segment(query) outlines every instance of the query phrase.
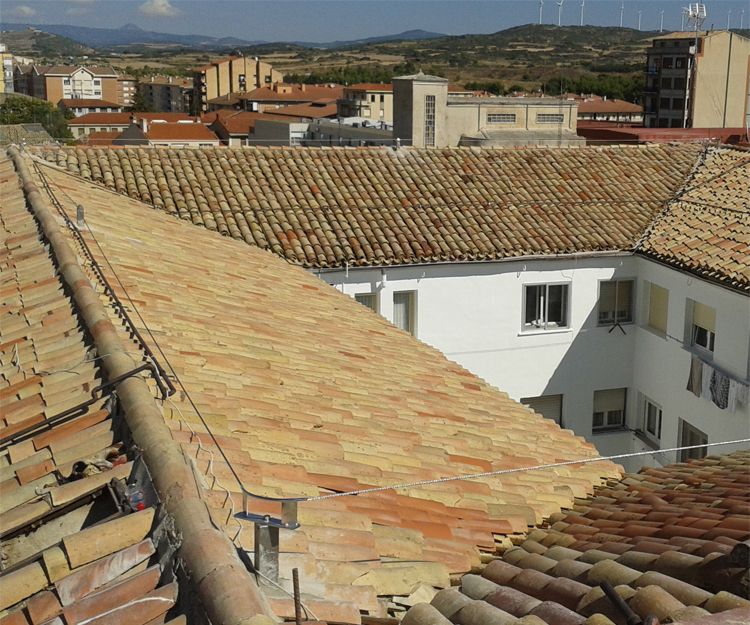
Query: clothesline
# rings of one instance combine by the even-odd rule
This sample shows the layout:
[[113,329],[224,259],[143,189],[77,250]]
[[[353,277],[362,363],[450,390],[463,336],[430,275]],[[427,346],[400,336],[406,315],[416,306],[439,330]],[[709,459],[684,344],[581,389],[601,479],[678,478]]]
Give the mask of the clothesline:
[[686,388],[698,397],[701,397],[711,402],[721,409],[727,409],[734,413],[739,406],[747,408],[749,390],[748,385],[733,378],[695,355],[693,354]]

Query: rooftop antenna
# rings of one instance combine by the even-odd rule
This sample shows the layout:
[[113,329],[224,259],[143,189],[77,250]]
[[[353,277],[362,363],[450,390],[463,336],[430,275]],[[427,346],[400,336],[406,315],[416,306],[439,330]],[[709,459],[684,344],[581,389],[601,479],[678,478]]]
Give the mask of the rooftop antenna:
[[542,24],[543,16],[543,10],[544,0],[539,0],[539,22],[540,26]]
[[556,3],[558,7],[558,26],[561,26],[561,18],[563,5],[565,0],[560,0],[556,2]]
[[661,10],[660,13],[660,28],[659,33],[663,32],[664,11],[665,10]]
[[688,25],[692,25],[692,29],[697,33],[701,28],[707,16],[705,4],[699,3],[690,3],[689,6],[683,9],[683,16],[687,16]]
[[682,11],[681,28],[681,32],[685,32],[685,19],[687,15],[688,11],[688,9],[683,7]]
[[623,26],[624,10],[624,0],[622,0],[621,4],[620,13],[620,28],[624,27]]
[[641,31],[641,24],[642,14],[642,10],[638,10],[637,15],[638,13],[638,30]]
[[584,14],[585,0],[581,0],[580,10],[580,26],[583,26],[584,22]]

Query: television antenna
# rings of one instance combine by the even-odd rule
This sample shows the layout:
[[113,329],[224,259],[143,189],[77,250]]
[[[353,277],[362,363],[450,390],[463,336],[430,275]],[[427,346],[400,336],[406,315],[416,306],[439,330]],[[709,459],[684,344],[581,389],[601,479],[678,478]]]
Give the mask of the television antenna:
[[541,26],[543,19],[543,10],[544,0],[539,0],[539,23]]
[[556,2],[556,3],[558,7],[558,26],[561,26],[561,21],[562,11],[563,5],[565,0],[560,0]]
[[661,10],[660,13],[660,28],[659,33],[663,32],[664,11],[665,10]]
[[624,12],[624,0],[622,0],[620,10],[620,28],[624,27],[623,26]]
[[584,20],[584,14],[585,0],[581,0],[580,11],[580,26],[583,26]]
[[692,30],[696,31],[700,30],[707,16],[705,4],[699,3],[691,3],[683,9],[683,16],[687,18],[688,25],[692,25]]
[[638,13],[638,30],[641,31],[641,24],[642,14],[642,10],[638,10],[637,15]]

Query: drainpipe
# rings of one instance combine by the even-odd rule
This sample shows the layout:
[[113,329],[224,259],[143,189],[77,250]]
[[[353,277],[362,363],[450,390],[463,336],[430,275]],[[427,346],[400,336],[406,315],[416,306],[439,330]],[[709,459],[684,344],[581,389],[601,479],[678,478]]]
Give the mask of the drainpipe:
[[730,30],[729,37],[729,43],[727,65],[725,85],[725,97],[723,111],[723,118],[722,127],[726,129],[726,120],[728,100],[729,80],[730,73],[731,57],[733,38],[733,34]]
[[[276,623],[270,607],[255,582],[237,556],[235,548],[224,532],[214,525],[190,464],[171,434],[145,380],[139,377],[130,377],[117,385],[117,391],[133,441],[141,448],[156,489],[182,538],[178,556],[184,564],[201,605],[214,625],[266,625]],[[135,363],[123,346],[109,317],[58,224],[57,219],[44,200],[17,148],[12,147],[7,151],[14,163],[28,203],[45,237],[49,242],[61,276],[72,294],[76,307],[92,337],[99,354],[108,354],[101,359],[108,378],[113,379],[135,368]]]

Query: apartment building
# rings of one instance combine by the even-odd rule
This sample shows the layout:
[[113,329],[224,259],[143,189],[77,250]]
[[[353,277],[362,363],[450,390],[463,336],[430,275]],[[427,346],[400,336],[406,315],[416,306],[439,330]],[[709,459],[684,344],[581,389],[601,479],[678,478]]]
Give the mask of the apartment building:
[[137,92],[137,81],[134,77],[127,75],[118,75],[116,85],[116,101],[121,107],[128,108],[133,105],[135,96]]
[[235,93],[242,93],[283,80],[283,75],[277,71],[268,63],[261,61],[258,57],[250,58],[243,56],[232,56],[217,60],[201,67],[195,68],[192,75],[193,87],[192,105],[194,114],[209,111],[209,100]]
[[[256,112],[274,112],[278,109],[296,105],[316,105],[323,106],[334,105],[342,96],[344,87],[333,84],[317,85],[276,82],[271,85],[260,87],[249,92],[238,96],[238,106],[245,111]],[[330,108],[326,115],[331,114]]]
[[59,65],[55,66],[43,66],[34,64],[30,66],[16,66],[14,73],[14,87],[17,92],[57,104],[61,99],[99,99],[122,104],[123,95],[118,100],[118,73],[111,67],[90,67]]
[[417,147],[482,146],[522,146],[535,145],[555,147],[584,145],[585,140],[576,134],[578,103],[571,100],[539,98],[468,97],[449,94],[448,79],[426,75],[421,72],[415,75],[393,78],[394,108],[394,137],[404,145]]
[[151,111],[160,112],[190,112],[193,93],[193,78],[154,75],[142,80],[138,85],[138,90],[142,95],[146,108]]
[[63,112],[70,111],[76,118],[91,113],[123,113],[123,107],[116,103],[98,99],[62,99],[58,102],[58,106]]
[[646,127],[663,128],[746,128],[750,120],[750,39],[731,31],[701,31],[699,32],[679,32],[654,38],[651,48],[647,49],[646,83],[644,94]]
[[14,84],[13,73],[14,59],[13,54],[9,52],[6,45],[0,42],[0,63],[2,66],[3,76],[2,89],[2,93],[14,93]]
[[393,122],[393,84],[373,83],[359,83],[344,87],[342,96],[338,103],[338,114],[342,117],[357,117],[366,119],[372,122],[382,122],[390,124]]
[[184,113],[151,113],[139,112],[135,113],[121,112],[91,112],[69,120],[68,126],[75,139],[81,139],[94,132],[105,132],[124,131],[135,121],[145,120],[150,123],[194,123],[194,119]]

